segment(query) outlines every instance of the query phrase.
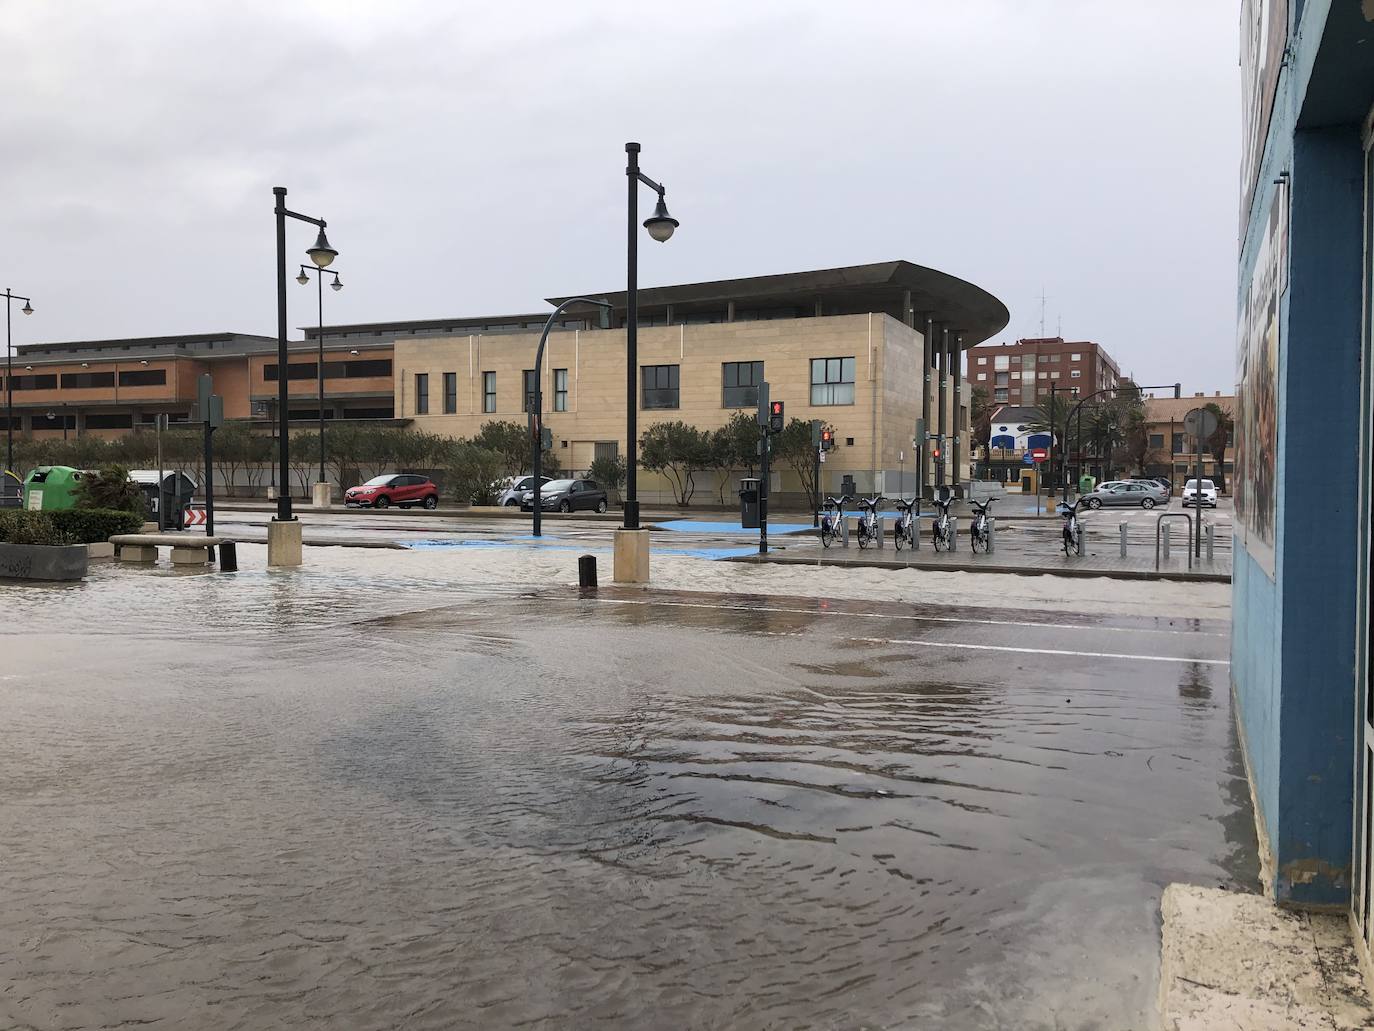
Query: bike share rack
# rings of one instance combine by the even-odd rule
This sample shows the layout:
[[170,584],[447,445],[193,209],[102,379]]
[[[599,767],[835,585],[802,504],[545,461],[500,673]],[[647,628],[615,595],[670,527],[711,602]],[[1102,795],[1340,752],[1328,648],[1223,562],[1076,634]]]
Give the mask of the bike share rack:
[[[1166,520],[1175,519],[1184,519],[1188,525],[1188,531],[1185,540],[1188,544],[1187,550],[1187,567],[1190,571],[1193,566],[1193,559],[1191,543],[1192,535],[1192,515],[1185,513],[1169,513],[1165,512],[1158,517],[1156,527],[1156,548],[1155,552],[1156,564],[1156,572],[1160,567],[1160,548],[1163,525]],[[1165,556],[1168,556],[1169,539],[1167,534],[1163,534],[1163,541],[1165,549]],[[1124,534],[1123,536],[1123,555],[1124,553]]]

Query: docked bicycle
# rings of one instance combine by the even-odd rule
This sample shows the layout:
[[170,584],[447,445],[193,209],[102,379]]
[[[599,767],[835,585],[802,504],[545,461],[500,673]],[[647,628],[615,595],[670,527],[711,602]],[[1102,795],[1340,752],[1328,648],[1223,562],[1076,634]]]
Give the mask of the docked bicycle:
[[949,509],[955,499],[951,494],[946,494],[943,499],[937,496],[933,501],[939,511],[932,524],[932,540],[934,548],[937,552],[941,550],[953,551],[955,546],[954,535],[954,525],[949,513]]
[[871,543],[880,546],[881,532],[878,525],[877,514],[879,508],[886,499],[880,495],[865,499],[859,499],[859,504],[862,510],[859,519],[856,532],[857,541],[860,549],[866,549]]
[[972,551],[976,553],[981,549],[985,554],[991,550],[991,530],[989,516],[991,505],[1000,499],[996,497],[990,497],[983,502],[970,501],[974,511],[970,528],[970,544]]
[[839,498],[827,497],[820,522],[820,535],[822,546],[828,548],[837,540],[841,538],[843,533],[844,504],[852,499],[849,495],[844,495]]
[[1080,497],[1072,506],[1062,501],[1058,507],[1058,512],[1063,519],[1061,539],[1064,552],[1068,556],[1082,556],[1083,552],[1082,535],[1082,528],[1077,514],[1079,506],[1084,500]]
[[906,546],[915,549],[917,545],[915,515],[914,509],[919,505],[919,499],[913,498],[910,502],[899,499],[893,499],[898,511],[893,530],[895,548],[900,551]]

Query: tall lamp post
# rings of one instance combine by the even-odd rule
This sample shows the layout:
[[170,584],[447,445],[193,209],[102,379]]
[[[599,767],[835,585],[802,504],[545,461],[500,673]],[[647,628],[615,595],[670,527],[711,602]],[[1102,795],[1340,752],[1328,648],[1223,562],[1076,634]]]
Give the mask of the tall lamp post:
[[[1079,415],[1084,404],[1091,399],[1106,394],[1114,394],[1124,391],[1134,391],[1137,397],[1142,397],[1145,390],[1156,390],[1173,389],[1175,400],[1181,396],[1181,383],[1158,385],[1135,385],[1105,388],[1086,395],[1071,409],[1064,421],[1064,435],[1067,442],[1071,423],[1075,415]],[[1062,501],[1067,505],[1069,488],[1067,474],[1064,479]],[[1064,450],[1065,473],[1067,473],[1067,446]],[[1081,455],[1077,471],[1082,474]],[[1081,439],[1081,416],[1080,414],[1079,436]]]
[[[319,442],[319,483],[326,483],[325,428],[325,390],[323,332],[323,299],[324,277],[322,273],[316,276],[318,301],[317,342],[318,346],[317,367]],[[302,264],[296,281],[302,285],[309,284],[311,268]],[[340,280],[338,271],[334,270],[330,288],[336,292],[342,289],[343,285]]]
[[[643,174],[639,166],[640,143],[626,142],[628,197],[626,354],[627,386],[626,492],[623,531],[640,531],[639,505],[637,494],[637,418],[639,373],[637,355],[638,302],[637,291],[638,215],[639,186],[641,182],[657,192],[657,203],[653,214],[642,223],[654,241],[666,243],[680,223],[669,215],[665,200],[665,187]],[[617,554],[624,548],[638,556],[642,548],[642,563],[626,559],[625,568],[637,571],[625,579],[638,580],[647,579],[647,546],[636,537],[617,534]],[[618,571],[623,563],[616,562]]]
[[34,310],[28,297],[21,297],[12,293],[7,287],[5,293],[7,314],[6,369],[6,462],[5,473],[12,475],[13,465],[13,416],[12,393],[12,331],[11,320],[12,302],[17,299],[24,301],[24,307],[20,310],[26,315],[32,315]]
[[278,297],[278,432],[279,436],[278,475],[278,510],[269,529],[268,565],[299,565],[301,560],[301,543],[300,528],[293,515],[290,488],[289,449],[289,359],[287,347],[287,306],[286,219],[290,218],[317,226],[319,231],[316,241],[306,252],[317,269],[324,269],[332,263],[338,252],[330,246],[325,233],[326,221],[289,210],[285,205],[286,187],[274,187]]

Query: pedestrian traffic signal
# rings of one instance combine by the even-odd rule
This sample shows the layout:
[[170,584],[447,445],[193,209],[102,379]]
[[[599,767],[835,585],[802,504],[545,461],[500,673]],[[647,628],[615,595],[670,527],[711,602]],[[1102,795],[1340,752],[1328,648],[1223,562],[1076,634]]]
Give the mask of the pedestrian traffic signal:
[[941,447],[937,444],[932,451],[932,456],[936,461],[940,460],[942,452]]
[[833,430],[828,428],[824,428],[821,433],[821,437],[820,446],[822,451],[830,451],[834,446],[834,437]]
[[770,432],[777,433],[783,432],[784,424],[784,402],[780,401],[771,401],[769,409],[769,422],[768,427]]

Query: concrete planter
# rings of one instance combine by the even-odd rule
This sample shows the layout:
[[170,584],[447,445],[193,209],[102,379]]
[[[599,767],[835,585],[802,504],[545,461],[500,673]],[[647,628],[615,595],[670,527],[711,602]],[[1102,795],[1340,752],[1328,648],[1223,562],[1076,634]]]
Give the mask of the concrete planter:
[[50,546],[0,543],[0,578],[52,581],[80,580],[86,576],[88,565],[88,551],[86,545]]

